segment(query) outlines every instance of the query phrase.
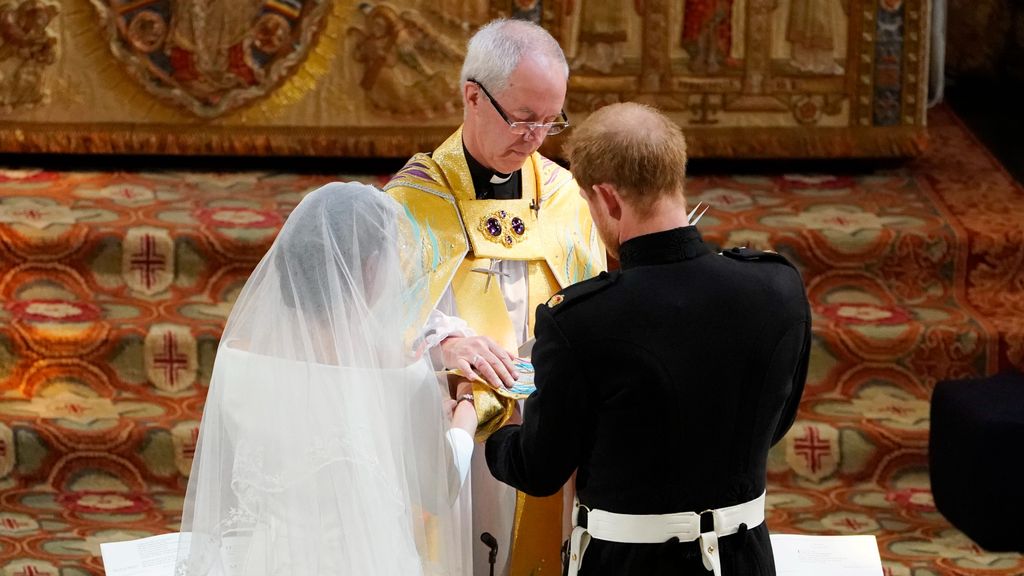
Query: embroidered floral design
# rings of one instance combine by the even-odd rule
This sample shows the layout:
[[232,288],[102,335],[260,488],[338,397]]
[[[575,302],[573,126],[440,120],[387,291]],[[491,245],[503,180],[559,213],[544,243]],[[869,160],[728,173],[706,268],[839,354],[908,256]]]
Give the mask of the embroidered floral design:
[[893,306],[887,306],[865,303],[839,303],[826,305],[820,308],[822,314],[838,323],[847,324],[890,325],[906,324],[911,320],[911,316],[906,310]]
[[899,506],[904,508],[928,511],[933,511],[936,509],[933,497],[930,490],[921,488],[908,488],[906,489],[891,491],[886,494],[886,500]]
[[281,226],[282,222],[280,215],[275,212],[239,207],[220,207],[222,208],[203,209],[196,212],[196,218],[206,225],[217,228],[269,228]]
[[76,323],[93,321],[99,319],[102,313],[100,308],[94,304],[53,299],[40,299],[19,301],[7,303],[5,308],[17,318],[28,322],[47,322]]
[[74,225],[77,219],[74,212],[66,206],[54,204],[47,204],[30,200],[0,205],[0,223],[18,224],[27,226],[41,230],[55,224]]
[[78,492],[65,493],[58,495],[58,502],[68,509],[79,513],[126,514],[132,514],[146,511],[152,508],[153,504],[150,499],[140,494],[108,491],[84,491]]

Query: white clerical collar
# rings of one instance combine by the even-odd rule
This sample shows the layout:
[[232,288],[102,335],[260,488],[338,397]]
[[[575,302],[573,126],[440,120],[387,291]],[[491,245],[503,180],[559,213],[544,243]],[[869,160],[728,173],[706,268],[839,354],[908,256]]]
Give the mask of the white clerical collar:
[[511,173],[506,175],[502,175],[498,173],[493,173],[489,181],[492,184],[503,184],[509,181],[514,173]]

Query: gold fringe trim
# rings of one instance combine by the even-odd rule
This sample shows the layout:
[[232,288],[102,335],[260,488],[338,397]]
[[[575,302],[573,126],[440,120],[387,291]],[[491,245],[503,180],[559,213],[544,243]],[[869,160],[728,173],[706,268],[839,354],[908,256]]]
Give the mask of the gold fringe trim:
[[[420,128],[415,131],[397,128],[290,128],[275,129],[203,127],[195,131],[119,126],[99,130],[95,125],[50,127],[43,125],[22,125],[18,127],[0,127],[0,152],[31,153],[208,155],[213,156],[331,156],[405,158],[424,150],[432,150],[447,138],[457,127]],[[923,154],[928,148],[928,129],[922,125],[850,129],[836,128],[812,129],[787,128],[771,129],[686,129],[690,156],[705,158],[877,158],[914,157]],[[548,157],[561,158],[562,138],[549,140],[541,150]]]

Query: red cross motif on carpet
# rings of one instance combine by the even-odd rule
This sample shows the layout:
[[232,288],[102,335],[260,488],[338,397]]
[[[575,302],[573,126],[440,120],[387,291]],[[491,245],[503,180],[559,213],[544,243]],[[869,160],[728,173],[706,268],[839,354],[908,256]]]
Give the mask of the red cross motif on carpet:
[[0,223],[8,223],[31,227],[39,230],[43,230],[54,224],[75,225],[77,217],[75,213],[67,206],[44,200],[31,198],[11,204],[0,205]]
[[22,210],[13,211],[11,215],[25,220],[32,221],[40,220],[45,215],[41,211],[34,209],[26,209]]
[[155,196],[152,190],[143,186],[133,185],[116,185],[106,187],[100,190],[100,194],[105,197],[115,200],[127,202],[152,200]]
[[21,571],[15,572],[13,576],[51,576],[55,573],[53,573],[44,569],[40,569],[33,565],[25,565]]
[[896,416],[900,416],[912,413],[913,411],[911,408],[894,405],[883,407],[878,410],[884,412],[890,413]]
[[175,388],[178,380],[179,371],[187,367],[187,359],[185,356],[178,354],[177,345],[173,335],[169,332],[163,333],[163,346],[160,353],[155,357],[153,362],[158,368],[162,370],[166,381],[171,388]]
[[83,414],[87,411],[87,408],[77,403],[68,403],[63,406],[64,411],[69,414],[75,416]]
[[199,432],[198,428],[193,428],[190,433],[190,437],[188,441],[185,445],[183,451],[183,455],[187,458],[191,459],[194,458],[198,437]]
[[138,193],[136,193],[133,189],[129,188],[119,188],[116,193],[116,197],[127,200],[133,200],[139,197]]
[[155,244],[155,238],[151,235],[147,234],[142,237],[142,250],[131,255],[131,270],[139,272],[139,281],[148,288],[152,288],[156,280],[156,274],[165,268],[165,260],[160,254],[156,253]]
[[0,533],[15,534],[21,532],[36,530],[39,528],[39,523],[27,515],[5,512],[0,513]]
[[843,228],[852,223],[852,221],[847,218],[843,216],[833,216],[824,220],[825,223],[829,224],[833,224],[839,228]]
[[172,431],[172,439],[175,449],[175,463],[179,471],[182,475],[187,477],[190,473],[197,446],[199,434],[199,422],[186,422],[176,425]]
[[880,528],[878,521],[869,515],[851,512],[839,512],[826,515],[821,518],[821,524],[825,529],[841,533],[854,534],[859,534],[870,533]]
[[820,480],[835,472],[837,468],[839,447],[838,440],[838,431],[834,428],[820,424],[806,424],[794,428],[787,439],[786,454],[787,461],[799,475],[816,480]]
[[709,204],[721,209],[729,211],[743,208],[747,208],[753,205],[754,201],[752,196],[739,191],[722,188],[712,188],[702,193],[693,201],[695,206],[697,201],[701,201]]
[[125,237],[122,267],[122,276],[131,289],[149,295],[155,295],[167,289],[173,280],[174,260],[173,240],[167,230],[146,227],[129,230]]
[[178,391],[194,384],[197,369],[196,342],[188,328],[183,326],[159,325],[153,328],[147,336],[145,348],[147,373],[154,386],[165,391]]
[[805,458],[807,464],[812,472],[817,472],[822,468],[821,461],[822,457],[829,454],[830,448],[827,442],[823,442],[820,438],[816,428],[809,426],[805,428],[805,435],[794,440],[794,451]]
[[855,532],[859,531],[866,526],[866,524],[856,519],[852,518],[846,518],[843,523],[851,532]]
[[930,489],[916,488],[908,488],[889,492],[886,496],[886,501],[893,503],[904,508],[927,511],[935,511],[934,501]]

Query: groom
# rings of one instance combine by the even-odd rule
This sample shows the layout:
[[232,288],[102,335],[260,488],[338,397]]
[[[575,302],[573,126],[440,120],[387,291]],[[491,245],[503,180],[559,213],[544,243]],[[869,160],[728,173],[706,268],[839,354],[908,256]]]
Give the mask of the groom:
[[716,255],[688,222],[684,192],[686,149],[683,134],[671,120],[649,107],[630,103],[609,105],[595,112],[574,132],[569,143],[571,168],[609,253],[620,258],[621,270],[568,287],[537,308],[533,358],[537,390],[526,401],[522,425],[507,425],[487,440],[486,459],[494,476],[528,494],[543,495],[556,491],[575,471],[578,506],[568,556],[568,575],[702,576],[708,574],[774,575],[774,562],[764,515],[767,454],[794,422],[807,371],[811,331],[809,306],[799,272],[781,255],[736,248]]

